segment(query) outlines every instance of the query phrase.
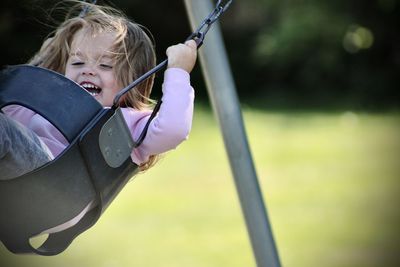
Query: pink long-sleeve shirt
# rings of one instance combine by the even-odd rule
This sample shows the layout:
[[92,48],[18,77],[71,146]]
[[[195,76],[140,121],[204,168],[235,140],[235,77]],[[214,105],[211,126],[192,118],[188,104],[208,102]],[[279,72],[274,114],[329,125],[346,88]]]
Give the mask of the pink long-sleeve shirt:
[[[131,156],[133,163],[140,164],[147,161],[151,155],[159,154],[176,148],[182,142],[187,139],[192,125],[194,95],[194,91],[190,84],[190,76],[186,71],[176,68],[168,68],[164,74],[162,104],[157,115],[150,124],[146,137],[141,145],[132,151]],[[19,106],[10,106],[2,109],[7,115],[23,124],[37,134],[40,139],[47,147],[50,151],[53,158],[60,154],[68,145],[68,141],[65,138],[54,126],[41,116],[26,108]],[[130,131],[133,139],[137,140],[150,116],[151,111],[141,111],[131,108],[122,108],[123,115]]]

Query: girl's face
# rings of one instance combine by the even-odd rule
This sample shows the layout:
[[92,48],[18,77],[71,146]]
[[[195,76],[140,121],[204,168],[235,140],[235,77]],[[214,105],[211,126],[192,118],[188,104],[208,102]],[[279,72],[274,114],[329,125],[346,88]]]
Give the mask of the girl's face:
[[111,32],[106,32],[95,35],[88,34],[83,30],[79,30],[74,37],[71,46],[71,53],[67,62],[66,67],[65,76],[79,84],[93,96],[94,96],[96,100],[106,107],[112,106],[113,100],[115,96],[122,88],[116,78],[114,72],[115,63],[113,54],[111,49],[115,38],[115,34]]

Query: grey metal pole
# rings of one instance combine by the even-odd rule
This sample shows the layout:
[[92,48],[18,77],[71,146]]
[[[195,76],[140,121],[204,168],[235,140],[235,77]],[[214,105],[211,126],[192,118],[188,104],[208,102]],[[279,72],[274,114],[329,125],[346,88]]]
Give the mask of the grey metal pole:
[[[199,56],[203,73],[214,112],[221,128],[225,145],[228,155],[235,182],[248,230],[257,266],[262,267],[280,267],[280,262],[262,196],[244,128],[243,120],[237,95],[226,53],[218,24],[214,24],[212,28],[207,35],[205,42],[199,52]],[[209,0],[184,0],[187,12],[193,29],[195,29],[206,15],[214,8]]]

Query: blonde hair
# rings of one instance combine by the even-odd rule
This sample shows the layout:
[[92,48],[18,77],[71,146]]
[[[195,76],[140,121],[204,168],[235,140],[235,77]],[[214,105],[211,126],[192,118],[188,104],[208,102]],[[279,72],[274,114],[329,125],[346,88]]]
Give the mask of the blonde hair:
[[[153,44],[151,39],[146,33],[144,27],[131,21],[121,12],[111,7],[101,6],[80,2],[82,1],[70,1],[76,3],[69,12],[65,20],[50,36],[43,44],[38,53],[30,60],[29,64],[40,66],[60,73],[65,75],[66,64],[70,54],[71,44],[76,33],[81,30],[85,30],[89,34],[97,34],[110,31],[116,34],[116,38],[113,47],[112,51],[115,56],[115,65],[113,69],[117,80],[124,88],[156,65],[156,58]],[[140,110],[149,110],[153,105],[150,95],[154,80],[154,75],[129,91],[122,99],[121,106],[130,107]],[[148,161],[140,165],[140,171],[146,170],[156,162],[157,156],[153,154]],[[89,8],[84,16],[76,16],[75,14],[80,12],[85,5]]]

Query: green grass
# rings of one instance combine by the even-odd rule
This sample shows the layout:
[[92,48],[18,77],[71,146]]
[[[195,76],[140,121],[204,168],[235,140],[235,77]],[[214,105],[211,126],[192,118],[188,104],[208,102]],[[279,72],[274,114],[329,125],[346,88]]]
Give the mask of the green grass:
[[[400,218],[399,214],[400,168],[398,162],[400,158],[400,114],[355,114],[350,112],[315,113],[264,112],[246,109],[244,113],[246,128],[256,167],[282,264],[286,267],[345,267],[400,266]],[[95,226],[77,238],[67,251],[58,256],[50,257],[12,255],[0,244],[0,259],[5,267],[129,267],[134,266],[147,267],[188,267],[255,266],[254,260],[220,133],[212,114],[205,109],[197,109],[191,137],[175,151],[169,153],[151,170],[138,176],[128,184]]]

